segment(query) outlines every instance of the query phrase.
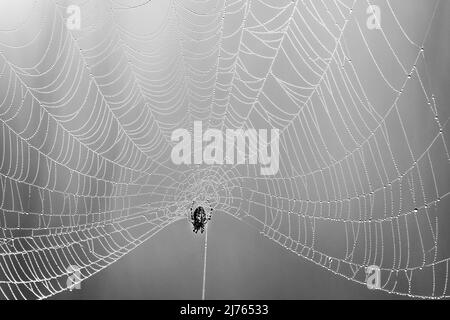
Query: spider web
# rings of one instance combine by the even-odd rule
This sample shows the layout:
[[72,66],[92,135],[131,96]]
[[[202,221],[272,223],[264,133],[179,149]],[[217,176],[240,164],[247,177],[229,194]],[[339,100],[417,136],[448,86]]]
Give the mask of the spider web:
[[[425,46],[448,3],[426,0],[428,11],[414,13],[423,20],[422,26],[406,23],[401,1],[308,0],[96,1],[34,1],[30,15],[13,29],[0,29],[0,126],[1,138],[0,185],[0,294],[8,299],[47,298],[67,289],[68,266],[77,265],[83,280],[104,269],[171,224],[185,218],[192,201],[210,202],[215,212],[229,214],[295,254],[352,281],[365,285],[366,267],[373,265],[381,267],[381,291],[414,297],[447,298],[449,260],[445,218],[449,192],[448,103],[437,98],[436,82],[428,64],[435,54]],[[201,120],[211,128],[280,128],[280,170],[276,176],[260,176],[255,165],[199,166],[174,166],[170,159],[172,130],[192,127],[193,120]],[[66,7],[76,3],[82,8],[82,31],[66,29]],[[370,30],[366,27],[367,7],[374,3],[382,8],[382,29]],[[141,20],[156,9],[160,23],[147,29]]]

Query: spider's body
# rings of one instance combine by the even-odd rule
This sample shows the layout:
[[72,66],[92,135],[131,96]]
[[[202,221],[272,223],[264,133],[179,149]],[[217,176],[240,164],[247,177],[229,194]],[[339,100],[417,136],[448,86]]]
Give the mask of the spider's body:
[[[193,232],[197,233],[200,230],[202,234],[203,233],[205,229],[206,224],[210,219],[211,221],[211,214],[206,213],[205,209],[201,206],[198,206],[194,211],[192,207],[191,206],[190,213],[190,221],[192,224],[194,228],[193,227]],[[209,210],[212,211],[212,208]]]

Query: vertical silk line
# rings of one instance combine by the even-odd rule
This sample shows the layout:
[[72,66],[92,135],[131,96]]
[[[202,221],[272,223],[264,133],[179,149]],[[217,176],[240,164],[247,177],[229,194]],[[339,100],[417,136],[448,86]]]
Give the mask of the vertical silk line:
[[204,253],[203,269],[203,273],[202,292],[202,300],[205,300],[206,286],[206,270],[207,252],[207,248],[208,234],[207,230],[208,228],[206,224],[205,226],[205,234]]

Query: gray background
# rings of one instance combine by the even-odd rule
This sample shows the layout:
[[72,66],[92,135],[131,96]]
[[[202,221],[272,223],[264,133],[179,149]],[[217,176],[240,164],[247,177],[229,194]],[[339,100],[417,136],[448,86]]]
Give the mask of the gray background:
[[[368,290],[364,284],[364,266],[381,263],[384,288],[403,294],[446,296],[449,252],[449,195],[450,39],[450,2],[446,0],[389,0],[397,22],[384,1],[369,1],[380,6],[384,34],[365,28],[367,1],[357,0],[351,14],[343,8],[341,15],[331,1],[298,3],[265,1],[278,9],[262,5],[263,1],[251,1],[250,11],[258,18],[270,20],[282,6],[288,9],[266,28],[276,29],[288,21],[293,4],[300,7],[288,32],[290,40],[304,32],[304,43],[312,43],[319,57],[326,60],[340,33],[332,18],[341,27],[349,20],[324,81],[315,76],[304,59],[315,56],[312,50],[301,51],[284,37],[276,58],[264,59],[241,52],[274,53],[249,35],[224,37],[239,29],[246,12],[226,15],[220,42],[209,41],[222,16],[223,1],[156,1],[135,9],[122,9],[142,2],[115,1],[114,24],[110,19],[110,1],[78,2],[83,8],[83,31],[70,33],[64,25],[65,10],[70,1],[42,1],[32,11],[27,0],[3,14],[0,25],[0,97],[3,101],[0,111],[2,199],[0,208],[1,238],[11,243],[1,243],[0,287],[8,298],[21,291],[26,298],[47,297],[58,299],[201,299],[202,290],[204,235],[194,234],[185,216],[193,200],[203,204],[208,198],[214,211],[208,230],[206,299],[358,299],[403,298],[397,295]],[[191,128],[194,119],[215,128],[278,128],[287,130],[280,140],[280,171],[276,177],[260,177],[258,166],[174,166],[170,160],[170,133],[177,128]],[[73,260],[35,263],[55,271],[50,281],[54,289],[45,288],[44,276],[31,272],[29,260],[45,253],[27,249],[25,241],[49,230],[64,244],[70,240],[59,234],[64,226],[73,234],[79,225],[86,238],[95,237],[83,230],[84,225],[105,235],[95,240],[94,249],[87,253],[88,240],[58,248],[53,243],[46,252],[79,256],[92,264],[83,268],[82,290],[63,291],[67,276],[63,270]],[[48,127],[33,126],[43,114],[51,114],[70,135],[100,131],[80,144],[70,141],[71,154],[92,163],[91,169],[67,160],[67,168],[119,184],[99,185],[91,189],[78,182],[66,187],[69,177],[62,167],[56,174],[24,151],[33,146],[52,159],[58,158],[48,141],[55,137],[58,152],[67,141],[51,119]],[[128,176],[108,167],[104,176],[95,171],[103,165],[90,158],[87,148],[103,154],[105,158],[147,173]],[[342,66],[354,84],[361,98],[362,87],[368,100],[352,106],[349,94],[339,101],[337,86],[344,86],[337,73]],[[63,207],[62,203],[83,203],[77,196],[64,201],[49,190],[71,194],[81,193],[99,200],[84,208]],[[369,177],[347,193],[330,195],[332,185],[351,182],[352,174]],[[306,104],[292,102],[275,79],[297,86],[293,92],[312,96]],[[327,170],[336,161],[351,166],[341,179],[332,178]],[[314,247],[316,254],[298,253],[290,240],[304,237],[299,243]],[[409,81],[395,57],[410,71],[418,54],[423,40],[424,51]],[[92,79],[96,82],[107,103],[99,103],[89,90]],[[334,37],[330,36],[305,10],[314,8]],[[119,224],[138,240],[137,247],[115,229]],[[117,236],[130,253],[106,247]],[[227,55],[240,51],[239,71],[228,69],[234,60]],[[145,233],[160,225],[164,219],[175,219],[157,234]],[[367,147],[380,144],[380,158],[371,158]],[[246,83],[253,74],[264,80],[250,90]],[[115,124],[120,117],[121,125],[107,127],[104,122],[93,120],[98,114]],[[245,7],[246,1],[227,2],[229,11]],[[398,90],[406,83],[394,110],[397,93],[389,88],[383,76]],[[94,254],[112,254],[113,259],[104,264]],[[398,269],[413,273],[412,288],[407,287],[406,274]],[[377,167],[383,164],[387,175],[378,180]],[[134,136],[132,130],[146,123],[144,133]],[[325,96],[321,97],[307,83],[316,83]],[[139,98],[126,104],[121,103],[129,93]],[[125,203],[115,202],[103,194],[123,197]],[[20,281],[31,277],[35,292]],[[352,227],[360,233],[353,239],[347,239]],[[101,212],[118,214],[111,225],[109,218]],[[131,137],[120,141],[122,127]],[[151,33],[167,25],[158,38]],[[206,13],[214,13],[218,20],[205,19]],[[140,90],[130,90],[129,84],[139,83]],[[250,28],[255,22],[249,14],[246,26]],[[21,140],[23,150],[9,141]],[[384,147],[387,135],[392,154]],[[31,192],[26,205],[17,205]],[[143,52],[157,53],[156,57],[139,55]],[[28,174],[14,171],[29,166]],[[131,228],[137,219],[146,223]],[[206,77],[191,70],[204,70]],[[436,249],[433,235],[439,234]],[[120,187],[120,183],[132,185],[127,189]],[[46,190],[39,196],[37,186]],[[64,121],[81,109],[75,118]],[[33,100],[25,88],[35,93]],[[222,77],[214,70],[224,69]],[[352,258],[347,252],[354,245]],[[353,1],[341,1],[351,7]],[[150,113],[152,122],[144,122]],[[354,281],[347,279],[354,271]],[[10,133],[11,127],[21,134]],[[167,81],[173,69],[175,76]],[[160,164],[149,162],[154,157]]]

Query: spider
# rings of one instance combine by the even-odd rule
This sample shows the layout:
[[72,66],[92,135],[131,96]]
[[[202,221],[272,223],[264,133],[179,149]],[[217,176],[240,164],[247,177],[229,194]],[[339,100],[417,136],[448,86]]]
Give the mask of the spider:
[[[193,232],[197,233],[200,229],[201,233],[203,233],[205,229],[206,224],[210,219],[211,221],[211,214],[213,210],[211,206],[210,207],[209,213],[206,212],[204,207],[200,205],[195,208],[195,210],[193,209],[195,204],[194,200],[190,209],[190,221],[193,226]],[[209,205],[209,200],[208,203]]]

